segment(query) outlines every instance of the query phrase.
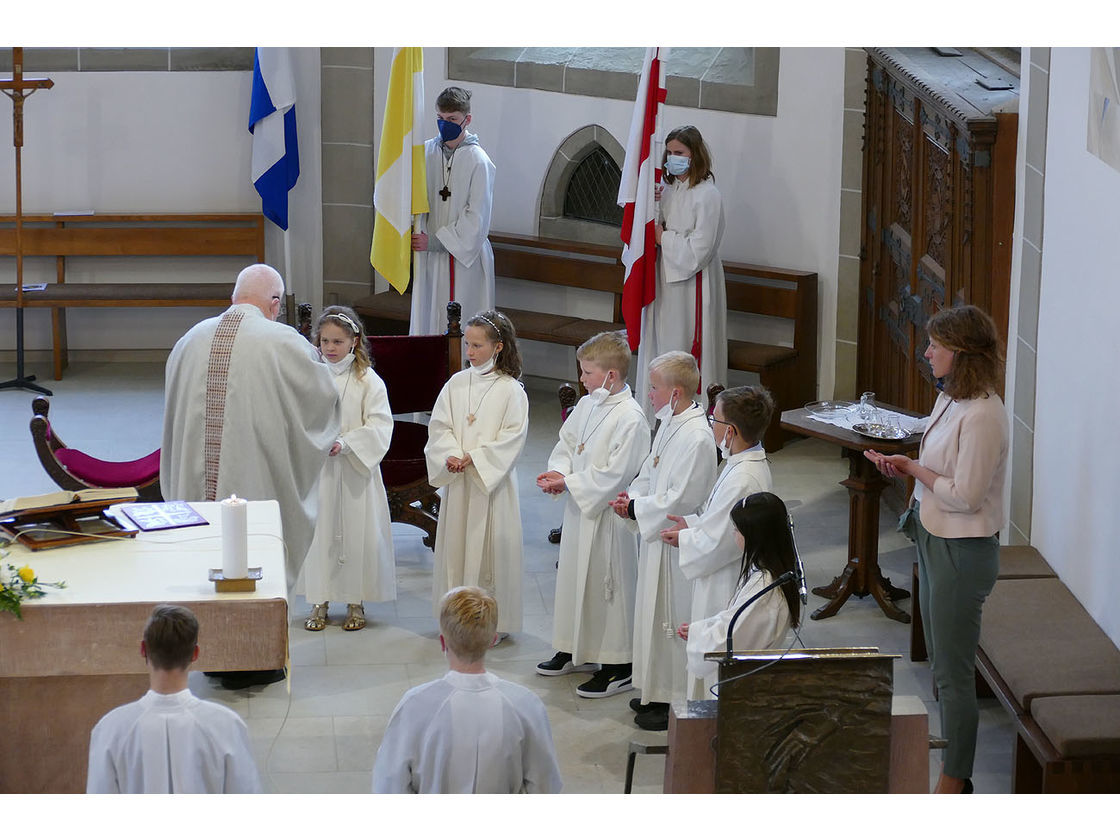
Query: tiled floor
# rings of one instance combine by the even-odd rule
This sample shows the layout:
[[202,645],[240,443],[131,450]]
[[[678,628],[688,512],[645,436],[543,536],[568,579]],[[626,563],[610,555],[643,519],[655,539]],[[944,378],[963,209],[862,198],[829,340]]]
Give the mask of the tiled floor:
[[[301,627],[307,605],[298,597],[291,602],[291,689],[284,683],[229,693],[200,673],[192,674],[191,687],[197,694],[229,705],[247,720],[266,789],[278,792],[368,792],[374,754],[391,711],[405,689],[434,678],[445,670],[430,600],[431,553],[410,526],[394,525],[399,597],[395,603],[367,604],[370,627],[354,634],[340,630],[345,607],[335,608],[326,631],[311,634]],[[534,663],[551,656],[550,636],[557,547],[547,543],[546,532],[560,523],[562,505],[537,491],[532,479],[543,469],[560,423],[554,382],[530,382],[531,425],[519,475],[525,537],[524,630],[492,651],[487,660],[492,672],[531,687],[547,704],[567,793],[622,792],[628,742],[664,743],[664,734],[640,732],[632,722],[629,693],[602,700],[586,700],[574,692],[583,675],[543,678],[535,674]],[[111,461],[136,458],[159,446],[162,411],[162,365],[146,363],[74,363],[62,382],[44,381],[55,393],[50,406],[55,429],[72,446]],[[811,587],[826,584],[844,567],[848,524],[847,491],[836,483],[846,476],[846,463],[833,446],[802,439],[771,455],[776,492],[786,500],[797,523],[797,538]],[[895,694],[919,696],[931,711],[931,728],[938,729],[927,665],[908,661],[908,626],[886,618],[872,599],[852,599],[832,619],[805,622],[800,637],[807,647],[874,645],[900,656],[895,665]],[[0,390],[0,499],[56,489],[37,462],[28,431],[33,393]],[[974,782],[978,793],[1009,792],[1013,724],[995,700],[981,700],[981,720]],[[880,564],[895,585],[909,587],[912,548],[894,529],[894,515],[884,507],[881,518]],[[656,756],[638,756],[634,792],[659,792],[664,760]],[[931,753],[931,779],[937,775],[937,753]],[[824,602],[810,594],[809,612]]]

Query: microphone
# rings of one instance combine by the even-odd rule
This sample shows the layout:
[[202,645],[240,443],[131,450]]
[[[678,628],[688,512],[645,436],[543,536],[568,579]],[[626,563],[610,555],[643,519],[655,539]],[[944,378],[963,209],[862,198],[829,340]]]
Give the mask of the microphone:
[[794,536],[794,525],[792,515],[787,513],[788,524],[790,531],[791,540],[794,550],[796,575],[798,592],[803,605],[807,605],[807,593],[806,578],[804,566],[799,554]]
[[731,659],[733,632],[736,622],[742,613],[765,594],[787,582],[795,579],[795,572],[789,571],[779,576],[776,580],[751,597],[737,609],[730,620],[726,638],[726,646],[724,663],[729,663]]

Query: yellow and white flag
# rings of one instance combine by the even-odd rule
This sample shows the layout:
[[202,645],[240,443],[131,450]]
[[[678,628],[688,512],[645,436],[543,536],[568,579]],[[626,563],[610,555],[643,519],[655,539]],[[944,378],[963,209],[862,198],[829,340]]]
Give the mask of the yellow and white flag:
[[409,283],[412,215],[428,212],[424,143],[421,127],[425,113],[422,47],[394,49],[379,149],[374,194],[375,219],[370,258],[372,266],[402,295]]

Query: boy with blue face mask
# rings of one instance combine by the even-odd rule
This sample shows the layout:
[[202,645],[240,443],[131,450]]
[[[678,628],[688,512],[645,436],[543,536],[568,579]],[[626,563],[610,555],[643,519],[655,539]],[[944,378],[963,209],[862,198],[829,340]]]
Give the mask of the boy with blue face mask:
[[494,256],[488,237],[490,225],[495,167],[469,128],[471,121],[470,91],[454,86],[444,90],[436,100],[436,135],[424,143],[429,211],[421,216],[411,240],[417,258],[412,286],[410,334],[439,334],[444,330],[447,302],[457,300],[465,313],[493,310],[494,304]]

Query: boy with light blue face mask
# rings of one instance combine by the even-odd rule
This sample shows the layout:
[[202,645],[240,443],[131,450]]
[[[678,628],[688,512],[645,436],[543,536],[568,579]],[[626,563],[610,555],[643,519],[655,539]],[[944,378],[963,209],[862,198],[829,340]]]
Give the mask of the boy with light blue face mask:
[[430,212],[420,215],[412,236],[412,248],[416,256],[412,294],[410,334],[439,334],[443,331],[447,302],[457,300],[465,313],[492,310],[494,305],[494,257],[488,238],[493,195],[494,165],[469,127],[472,121],[470,91],[455,86],[444,89],[436,100],[436,135],[425,142],[426,180]]

